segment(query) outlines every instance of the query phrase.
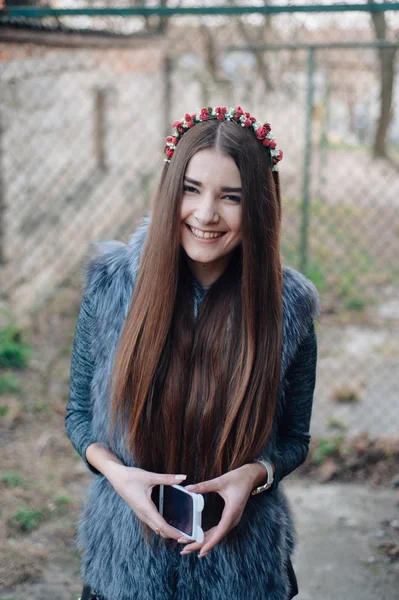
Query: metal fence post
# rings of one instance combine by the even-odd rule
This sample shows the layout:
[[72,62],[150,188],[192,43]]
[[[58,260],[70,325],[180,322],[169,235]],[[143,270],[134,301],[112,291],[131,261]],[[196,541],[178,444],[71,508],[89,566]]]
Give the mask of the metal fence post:
[[317,199],[323,202],[327,201],[324,192],[326,182],[327,184],[328,154],[328,146],[329,140],[328,136],[330,113],[330,100],[332,87],[328,71],[325,75],[325,85],[323,103],[323,109],[321,123],[321,128],[319,146],[320,165],[318,171],[318,180]]
[[307,98],[306,115],[305,138],[304,164],[303,175],[303,194],[301,211],[302,215],[300,232],[299,251],[300,263],[299,268],[302,272],[306,272],[306,268],[308,263],[308,236],[309,214],[310,192],[310,184],[312,141],[312,115],[314,91],[315,47],[309,47],[308,54],[307,79]]
[[6,208],[5,195],[5,191],[3,179],[3,136],[4,118],[2,112],[0,112],[0,265],[6,264],[5,255],[5,238],[6,234],[5,225],[5,212]]
[[170,133],[170,129],[172,120],[171,116],[172,94],[172,86],[173,62],[173,58],[167,54],[164,59],[163,66],[163,85],[164,103],[163,101],[164,111],[163,117],[164,123],[164,136],[167,137]]
[[107,90],[103,88],[95,89],[94,108],[94,139],[95,151],[97,166],[100,170],[104,172],[108,170],[107,151],[107,137],[106,114],[107,94]]

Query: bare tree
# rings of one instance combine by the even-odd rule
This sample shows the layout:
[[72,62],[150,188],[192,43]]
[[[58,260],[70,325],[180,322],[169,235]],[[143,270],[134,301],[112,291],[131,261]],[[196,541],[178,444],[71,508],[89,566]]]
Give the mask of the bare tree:
[[[236,23],[238,30],[248,46],[254,45],[268,41],[272,27],[270,14],[264,16],[264,28],[256,28],[246,26],[242,19],[238,15]],[[270,69],[264,51],[253,49],[251,51],[256,62],[258,75],[263,80],[266,91],[274,91],[274,86],[273,80],[270,74]],[[230,0],[230,4],[233,5],[240,4],[235,0]],[[264,0],[265,7],[269,4],[269,0]]]
[[[373,147],[373,157],[388,158],[387,143],[387,136],[388,130],[392,116],[392,105],[395,71],[396,47],[378,48],[379,63],[380,65],[380,112]],[[387,40],[387,26],[385,12],[371,12],[371,17],[377,40]],[[369,5],[375,4],[374,0],[368,0]]]

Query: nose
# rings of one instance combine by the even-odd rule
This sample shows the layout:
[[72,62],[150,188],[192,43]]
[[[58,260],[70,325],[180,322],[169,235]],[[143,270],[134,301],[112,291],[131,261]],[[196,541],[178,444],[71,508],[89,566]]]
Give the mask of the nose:
[[217,223],[219,220],[219,215],[217,209],[217,205],[213,197],[209,195],[210,196],[203,196],[197,207],[195,211],[195,218],[200,225],[206,225],[212,223]]

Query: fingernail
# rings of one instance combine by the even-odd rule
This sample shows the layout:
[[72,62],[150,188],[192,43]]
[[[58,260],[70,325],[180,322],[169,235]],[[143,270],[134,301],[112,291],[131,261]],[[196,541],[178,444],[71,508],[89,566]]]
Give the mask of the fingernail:
[[195,490],[195,485],[193,484],[189,484],[191,485],[187,485],[186,488],[189,491],[193,491],[194,488]]
[[190,552],[186,550],[182,550],[180,553],[180,555],[184,555],[189,553]]
[[177,475],[175,475],[175,479],[180,479],[180,480],[188,478],[187,477],[187,475],[181,474]]

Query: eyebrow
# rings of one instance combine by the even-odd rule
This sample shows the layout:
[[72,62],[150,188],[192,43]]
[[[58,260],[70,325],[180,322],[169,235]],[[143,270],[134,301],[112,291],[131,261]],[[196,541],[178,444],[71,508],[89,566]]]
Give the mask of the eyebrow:
[[[226,186],[221,188],[221,190],[225,192],[242,192],[242,188],[240,187],[228,187]],[[193,179],[186,176],[183,178],[188,182],[198,186],[199,187],[203,186],[202,185],[201,182],[198,181]]]

